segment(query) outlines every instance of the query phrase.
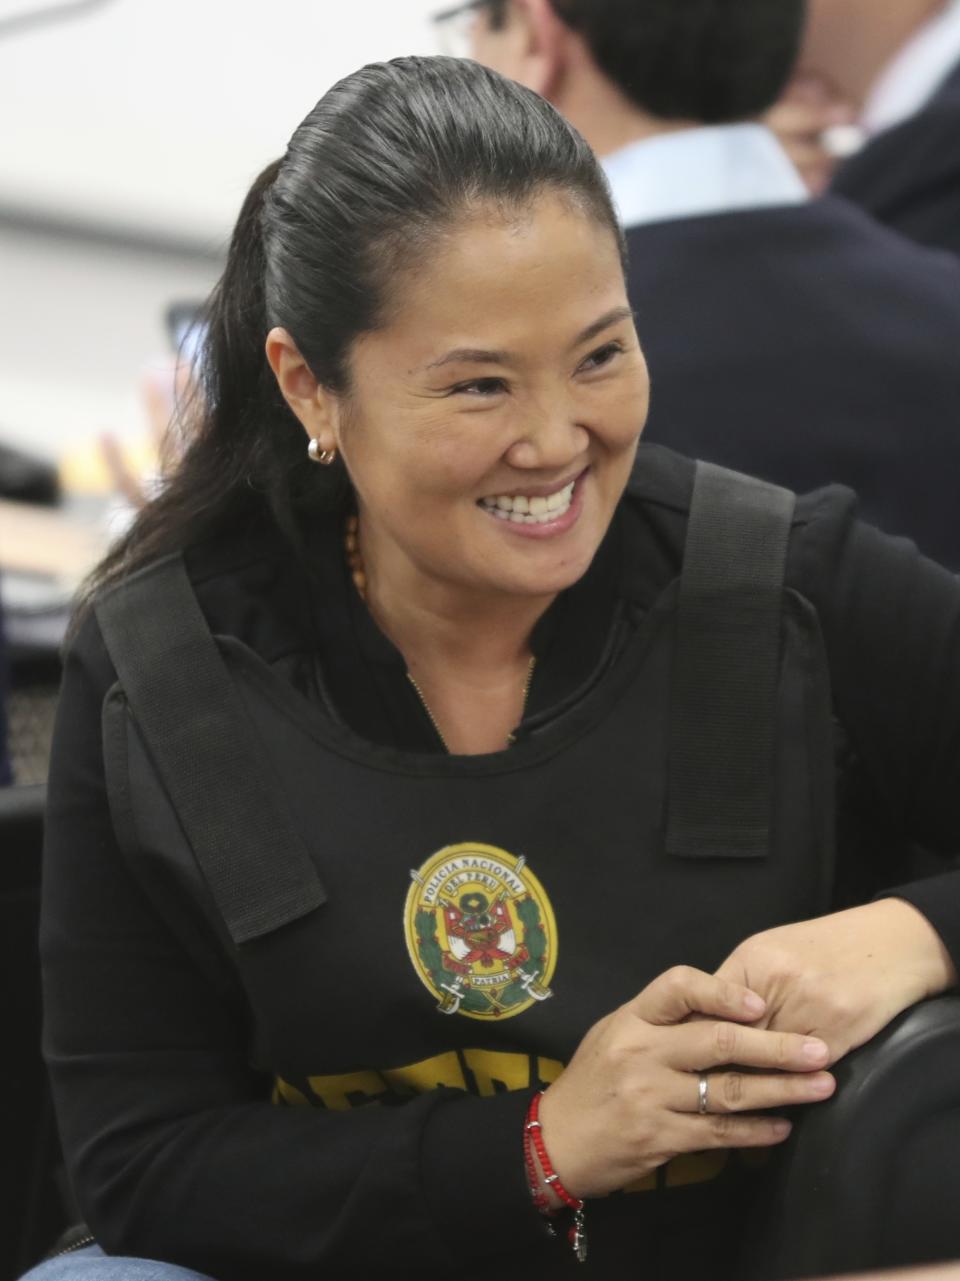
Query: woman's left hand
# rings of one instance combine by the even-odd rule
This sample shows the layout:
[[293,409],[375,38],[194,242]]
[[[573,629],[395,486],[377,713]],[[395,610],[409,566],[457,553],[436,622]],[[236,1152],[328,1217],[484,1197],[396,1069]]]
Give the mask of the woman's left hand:
[[745,986],[765,998],[768,1010],[756,1026],[820,1037],[829,1045],[831,1064],[873,1037],[904,1009],[957,983],[957,972],[937,932],[917,909],[901,899],[890,898],[823,917],[766,930],[743,941],[716,972],[719,977]]

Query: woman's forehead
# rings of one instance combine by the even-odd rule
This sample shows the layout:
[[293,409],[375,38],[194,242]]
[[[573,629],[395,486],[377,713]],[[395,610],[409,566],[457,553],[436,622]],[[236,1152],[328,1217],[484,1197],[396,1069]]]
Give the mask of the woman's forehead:
[[445,231],[421,257],[414,269],[400,273],[390,300],[390,323],[377,332],[418,345],[449,339],[448,346],[477,346],[477,339],[494,330],[501,335],[496,346],[528,337],[531,325],[543,332],[579,332],[605,310],[625,301],[625,289],[618,245],[610,230],[588,214],[557,198],[543,197],[521,217],[492,216],[491,212],[467,217]]

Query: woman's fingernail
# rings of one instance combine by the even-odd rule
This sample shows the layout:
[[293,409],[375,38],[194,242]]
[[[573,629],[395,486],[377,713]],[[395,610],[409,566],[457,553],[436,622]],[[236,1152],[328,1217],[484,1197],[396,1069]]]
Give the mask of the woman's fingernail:
[[828,1048],[823,1041],[816,1039],[810,1039],[804,1042],[803,1049],[803,1054],[804,1058],[811,1062],[816,1062],[820,1061],[826,1057],[828,1053]]
[[772,1128],[775,1135],[779,1138],[784,1138],[790,1133],[792,1126],[789,1121],[782,1119],[777,1119],[772,1122]]
[[825,1074],[824,1075],[815,1077],[810,1083],[810,1087],[813,1092],[819,1095],[825,1096],[832,1093],[834,1085],[833,1077]]
[[766,1010],[766,1002],[757,994],[750,992],[745,995],[743,1005],[746,1011],[755,1015],[760,1015]]

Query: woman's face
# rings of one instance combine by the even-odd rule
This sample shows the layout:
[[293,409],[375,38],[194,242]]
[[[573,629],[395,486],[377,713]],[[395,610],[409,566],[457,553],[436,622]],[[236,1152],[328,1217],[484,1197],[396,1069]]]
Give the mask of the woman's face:
[[528,212],[508,221],[495,210],[469,219],[447,234],[395,288],[387,325],[359,339],[351,354],[351,391],[335,417],[337,442],[358,496],[366,561],[385,552],[395,565],[398,553],[415,571],[447,585],[486,595],[555,593],[574,583],[589,567],[627,481],[648,407],[649,381],[628,305],[617,247],[610,231],[560,197],[542,196]]

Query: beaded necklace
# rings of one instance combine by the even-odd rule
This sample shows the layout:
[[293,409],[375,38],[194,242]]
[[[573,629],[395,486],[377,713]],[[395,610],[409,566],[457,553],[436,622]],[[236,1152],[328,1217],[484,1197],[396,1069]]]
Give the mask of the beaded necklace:
[[[344,545],[347,564],[355,587],[362,600],[366,602],[367,581],[364,562],[359,543],[359,527],[358,518],[355,514],[347,517],[345,526]],[[408,669],[406,674],[445,750],[450,754],[450,748],[421,688]],[[525,714],[537,657],[531,655],[523,687],[523,700],[521,710],[521,721]],[[507,739],[507,746],[511,746],[515,741],[515,734],[511,733]]]

